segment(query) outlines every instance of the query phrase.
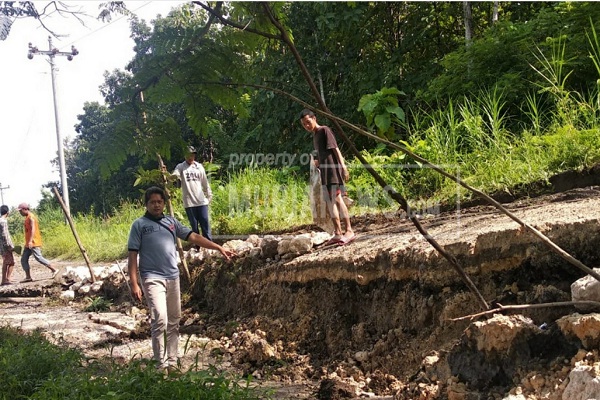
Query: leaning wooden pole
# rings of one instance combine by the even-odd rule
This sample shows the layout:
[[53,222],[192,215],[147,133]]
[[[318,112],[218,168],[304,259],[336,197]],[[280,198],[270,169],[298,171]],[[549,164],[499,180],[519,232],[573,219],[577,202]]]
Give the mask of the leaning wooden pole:
[[53,187],[54,192],[56,197],[59,202],[64,213],[66,217],[72,232],[77,244],[78,244],[80,250],[85,261],[90,273],[92,282],[95,282],[96,280],[94,273],[92,269],[90,261],[88,256],[86,250],[82,244],[78,235],[72,219],[68,210],[65,204],[56,187]]
[[[165,175],[165,165],[161,156],[157,152],[157,156],[159,165],[159,170],[161,171],[164,189],[168,198],[166,203],[168,212],[169,212],[170,216],[174,218],[174,213],[168,187],[168,181]],[[181,262],[183,270],[186,276],[187,282],[191,282],[191,278],[190,274],[185,257],[183,247],[180,239],[178,237],[176,240],[177,247]]]
[[[584,264],[572,256],[537,229],[523,221],[497,201],[483,192],[469,185],[458,177],[449,173],[437,165],[430,162],[414,153],[402,146],[379,137],[326,111],[321,110],[290,94],[276,88],[268,87],[260,85],[251,85],[245,84],[244,86],[267,90],[289,98],[293,101],[312,111],[333,121],[347,127],[351,130],[402,152],[417,161],[425,167],[429,168],[452,180],[461,186],[477,195],[489,203],[518,224],[521,225],[524,230],[528,231],[540,239],[545,245],[562,258],[582,271],[600,281],[600,274]],[[372,168],[369,164],[364,167],[370,172]],[[393,195],[393,188],[389,193],[392,198],[396,199]],[[387,191],[390,188],[380,183]],[[362,163],[362,158],[357,155],[357,157]],[[381,182],[375,177],[377,183]]]
[[[457,259],[445,250],[422,225],[416,216],[411,212],[410,207],[406,199],[389,185],[385,181],[372,167],[364,158],[345,134],[339,123],[333,119],[334,126],[344,141],[349,147],[354,155],[359,159],[369,173],[382,188],[386,189],[389,195],[399,204],[409,217],[409,219],[419,232],[432,247],[447,260],[459,275],[461,279],[469,289],[475,296],[482,308],[486,310],[490,308],[483,296],[476,286],[460,265]],[[322,99],[306,66],[286,30],[281,24],[277,18],[272,14],[269,3],[263,2],[262,6],[271,22],[279,31],[281,40],[288,46],[301,70],[301,72],[310,88],[312,93],[320,108],[326,112],[331,113],[329,109]]]

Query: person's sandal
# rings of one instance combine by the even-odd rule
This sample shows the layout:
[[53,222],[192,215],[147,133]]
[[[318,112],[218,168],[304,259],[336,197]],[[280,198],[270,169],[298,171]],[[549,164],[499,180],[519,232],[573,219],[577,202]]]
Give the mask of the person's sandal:
[[326,246],[343,243],[342,242],[343,240],[343,237],[339,235],[334,235],[329,241],[325,243],[325,247]]
[[346,245],[350,243],[355,240],[356,236],[356,234],[354,234],[350,237],[342,236],[341,240],[339,244],[340,244],[340,246]]

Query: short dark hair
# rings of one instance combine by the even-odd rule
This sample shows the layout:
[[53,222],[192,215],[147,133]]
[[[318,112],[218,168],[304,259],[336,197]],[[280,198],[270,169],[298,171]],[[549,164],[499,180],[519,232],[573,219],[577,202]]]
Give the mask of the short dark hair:
[[6,205],[2,205],[0,208],[0,215],[4,215],[8,213],[9,211],[9,207]]
[[315,116],[314,112],[308,109],[303,109],[300,114],[299,120],[300,119],[301,119],[308,115],[310,117],[315,117]]
[[165,192],[162,188],[155,186],[153,186],[148,188],[145,192],[144,197],[144,204],[146,204],[149,202],[150,198],[153,194],[159,194],[163,200],[164,201],[166,202],[166,196]]

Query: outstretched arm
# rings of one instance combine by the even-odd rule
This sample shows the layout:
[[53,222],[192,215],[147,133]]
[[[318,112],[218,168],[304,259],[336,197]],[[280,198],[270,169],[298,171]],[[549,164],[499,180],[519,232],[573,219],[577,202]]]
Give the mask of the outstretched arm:
[[192,232],[187,240],[199,246],[209,249],[217,250],[228,260],[237,254],[233,251],[226,249],[219,245],[207,239],[203,236],[194,232]]

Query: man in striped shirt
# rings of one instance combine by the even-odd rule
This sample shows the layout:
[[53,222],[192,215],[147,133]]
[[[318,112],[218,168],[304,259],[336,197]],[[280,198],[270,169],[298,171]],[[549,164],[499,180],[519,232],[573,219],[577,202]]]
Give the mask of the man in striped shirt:
[[14,246],[10,235],[7,218],[8,220],[9,207],[3,204],[0,208],[0,253],[3,259],[2,268],[2,274],[1,285],[8,285],[13,283],[10,279],[15,263],[13,255]]

